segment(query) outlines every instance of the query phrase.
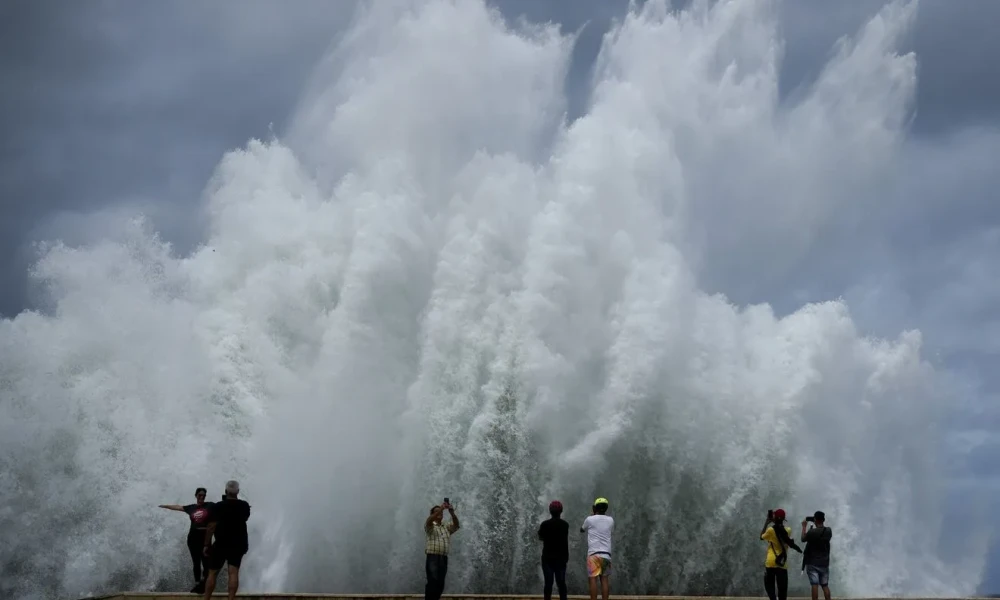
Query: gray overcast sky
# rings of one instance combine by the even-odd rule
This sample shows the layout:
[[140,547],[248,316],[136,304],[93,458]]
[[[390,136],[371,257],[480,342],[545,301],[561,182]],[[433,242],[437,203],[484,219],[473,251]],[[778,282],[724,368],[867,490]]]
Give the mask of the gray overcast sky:
[[[210,3],[99,1],[66,3],[47,0],[5,0],[0,6],[0,313],[9,317],[34,303],[27,277],[34,241],[57,238],[79,244],[103,235],[116,216],[142,206],[164,236],[183,253],[202,238],[199,195],[222,153],[270,131],[281,132],[315,63],[349,18],[349,2],[228,0]],[[920,327],[932,355],[967,379],[975,405],[956,426],[990,434],[955,465],[956,481],[1000,489],[1000,438],[994,435],[1000,422],[1000,377],[991,368],[1000,354],[1000,204],[996,200],[1000,171],[1000,38],[994,30],[1000,19],[1000,2],[981,0],[923,0],[906,50],[915,50],[920,64],[916,116],[899,175],[890,192],[862,216],[849,210],[837,215],[795,261],[749,271],[740,258],[751,253],[722,243],[701,276],[710,291],[723,291],[738,302],[769,301],[782,314],[810,300],[845,296],[860,325],[875,334],[894,336],[904,327]],[[877,0],[796,0],[781,7],[786,47],[782,88],[787,95],[813,79],[839,36],[851,34],[884,3]],[[623,13],[628,3],[616,0],[497,0],[506,16],[559,21],[570,31],[586,24],[568,85],[571,110],[580,111],[589,68],[610,18]],[[1000,559],[994,559],[991,583],[1000,589]]]

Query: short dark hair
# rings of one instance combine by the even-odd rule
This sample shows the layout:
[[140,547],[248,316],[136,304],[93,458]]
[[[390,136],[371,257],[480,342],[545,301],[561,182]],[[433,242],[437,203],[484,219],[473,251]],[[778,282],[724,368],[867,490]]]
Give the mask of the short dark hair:
[[605,514],[607,510],[609,505],[606,503],[595,504],[594,506],[596,513],[601,514]]
[[816,511],[814,514],[814,521],[825,522],[825,513],[822,511]]
[[430,514],[433,514],[435,511],[436,510],[440,508],[439,504],[434,506],[430,508]]
[[203,487],[198,487],[197,489],[196,487],[195,495],[197,495],[200,493],[207,495],[207,489]]

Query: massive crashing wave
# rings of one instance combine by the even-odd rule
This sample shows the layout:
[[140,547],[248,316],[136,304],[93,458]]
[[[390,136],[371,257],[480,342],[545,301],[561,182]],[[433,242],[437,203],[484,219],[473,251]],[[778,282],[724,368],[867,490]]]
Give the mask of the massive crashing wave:
[[[480,1],[367,5],[307,89],[287,135],[226,154],[206,192],[207,240],[189,256],[178,256],[140,219],[121,229],[121,236],[81,248],[49,245],[32,274],[48,291],[49,305],[0,322],[0,592],[7,597],[77,596],[118,589],[187,589],[183,517],[155,508],[161,502],[187,502],[198,484],[219,495],[225,479],[237,477],[253,507],[251,551],[244,563],[243,588],[293,591],[420,592],[423,580],[421,522],[432,504],[450,495],[462,517],[446,591],[538,592],[536,527],[550,498],[562,499],[574,533],[596,495],[608,497],[617,522],[614,593],[760,594],[763,548],[756,536],[767,508],[782,505],[793,519],[823,508],[835,529],[834,578],[838,595],[974,593],[986,553],[982,542],[968,539],[957,553],[937,552],[942,524],[938,423],[950,397],[922,355],[919,331],[886,341],[863,336],[840,301],[809,304],[779,319],[767,305],[736,306],[699,285],[698,261],[712,256],[712,243],[752,227],[775,242],[760,261],[782,256],[891,165],[908,122],[915,83],[915,57],[893,50],[915,7],[893,3],[839,45],[813,84],[793,101],[778,98],[780,42],[771,3],[754,0],[699,2],[679,13],[654,0],[634,8],[606,34],[583,116],[567,122],[564,86],[574,41],[553,26],[509,25]],[[584,591],[583,538],[571,535],[570,591]]]

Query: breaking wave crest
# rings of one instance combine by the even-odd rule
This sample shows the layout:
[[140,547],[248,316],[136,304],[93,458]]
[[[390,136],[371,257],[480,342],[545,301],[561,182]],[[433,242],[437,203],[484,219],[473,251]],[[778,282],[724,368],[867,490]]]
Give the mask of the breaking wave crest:
[[[915,57],[893,51],[913,15],[913,5],[890,4],[836,50],[814,84],[794,102],[778,99],[780,42],[770,2],[699,2],[679,13],[651,0],[609,30],[596,65],[586,114],[566,122],[564,89],[574,39],[551,26],[509,25],[480,1],[369,6],[319,69],[286,136],[226,154],[206,192],[207,241],[189,256],[177,256],[142,219],[121,228],[121,236],[84,247],[48,246],[32,275],[46,286],[51,308],[0,322],[0,562],[3,596],[81,595],[119,589],[176,589],[189,583],[183,518],[155,508],[161,502],[185,502],[203,484],[214,498],[227,478],[239,478],[254,511],[242,587],[263,590],[419,592],[423,583],[421,522],[432,504],[450,495],[461,517],[447,591],[537,592],[540,578],[535,530],[550,498],[562,499],[573,532],[596,495],[608,497],[617,523],[614,593],[759,594],[763,549],[756,536],[767,508],[782,505],[793,522],[821,507],[835,530],[834,575],[838,595],[969,594],[977,589],[986,543],[971,539],[956,554],[937,551],[943,525],[939,427],[950,396],[922,354],[920,332],[902,332],[896,340],[871,339],[857,330],[844,303],[832,299],[777,317],[767,305],[736,306],[699,283],[703,262],[751,234],[774,243],[755,260],[780,260],[891,163],[908,121],[915,83]],[[583,539],[573,534],[570,592],[584,592]]]

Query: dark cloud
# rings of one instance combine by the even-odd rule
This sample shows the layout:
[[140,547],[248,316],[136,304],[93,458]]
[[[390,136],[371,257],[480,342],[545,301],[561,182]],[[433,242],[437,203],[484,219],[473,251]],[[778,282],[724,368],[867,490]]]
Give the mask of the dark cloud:
[[50,2],[6,2],[0,28],[0,64],[4,93],[0,98],[0,131],[4,132],[0,155],[0,254],[6,258],[0,272],[0,314],[13,315],[27,304],[25,273],[33,258],[30,242],[55,237],[78,243],[93,237],[84,225],[101,221],[86,216],[126,206],[144,208],[165,237],[184,249],[201,237],[196,211],[200,192],[222,154],[254,137],[268,137],[270,125],[281,126],[317,59],[343,24],[352,6],[345,3],[298,2],[293,8],[260,1],[193,5],[185,3],[74,3],[56,8]]
[[[272,123],[279,132],[317,60],[349,17],[353,5],[312,0],[278,6],[261,0],[191,5],[183,2],[141,3],[71,3],[53,11],[50,3],[19,0],[5,3],[0,28],[0,65],[5,93],[0,99],[0,251],[7,259],[0,270],[0,314],[13,314],[25,306],[25,272],[31,261],[30,242],[54,236],[80,242],[90,235],[79,226],[93,212],[138,205],[148,212],[165,237],[186,250],[201,237],[196,210],[201,189],[222,153],[254,136],[267,137]],[[908,44],[919,53],[921,74],[915,132],[943,136],[964,125],[996,118],[1000,89],[997,62],[983,59],[996,54],[997,43],[986,24],[1000,16],[1000,4],[924,2]],[[782,78],[786,95],[811,82],[838,37],[852,33],[884,3],[879,0],[861,0],[852,3],[792,2],[778,4],[786,46]],[[627,10],[627,1],[565,1],[542,3],[519,0],[493,1],[508,18],[560,22],[567,31],[581,31],[568,86],[571,116],[583,111],[590,67],[609,23]],[[951,217],[953,234],[963,228],[962,214]]]
[[918,91],[919,117],[917,121],[918,131],[939,132],[984,122],[996,122],[1000,109],[1000,63],[994,59],[1000,50],[1000,42],[995,34],[986,24],[1000,22],[1000,2],[958,2],[926,1],[921,4],[921,16],[916,23],[913,46],[921,58],[921,74],[930,84],[921,86]]
[[[899,51],[914,51],[918,57],[920,82],[917,92],[917,117],[914,123],[914,134],[935,135],[986,122],[996,122],[1000,113],[1000,63],[990,59],[1000,53],[1000,42],[986,23],[996,23],[1000,18],[1000,2],[952,2],[925,0],[918,3],[918,13],[911,34]],[[831,3],[818,0],[782,3],[783,33],[787,41],[782,83],[786,91],[811,81],[816,75],[816,67],[825,60],[837,39],[854,31],[886,4],[888,0],[859,0]]]

